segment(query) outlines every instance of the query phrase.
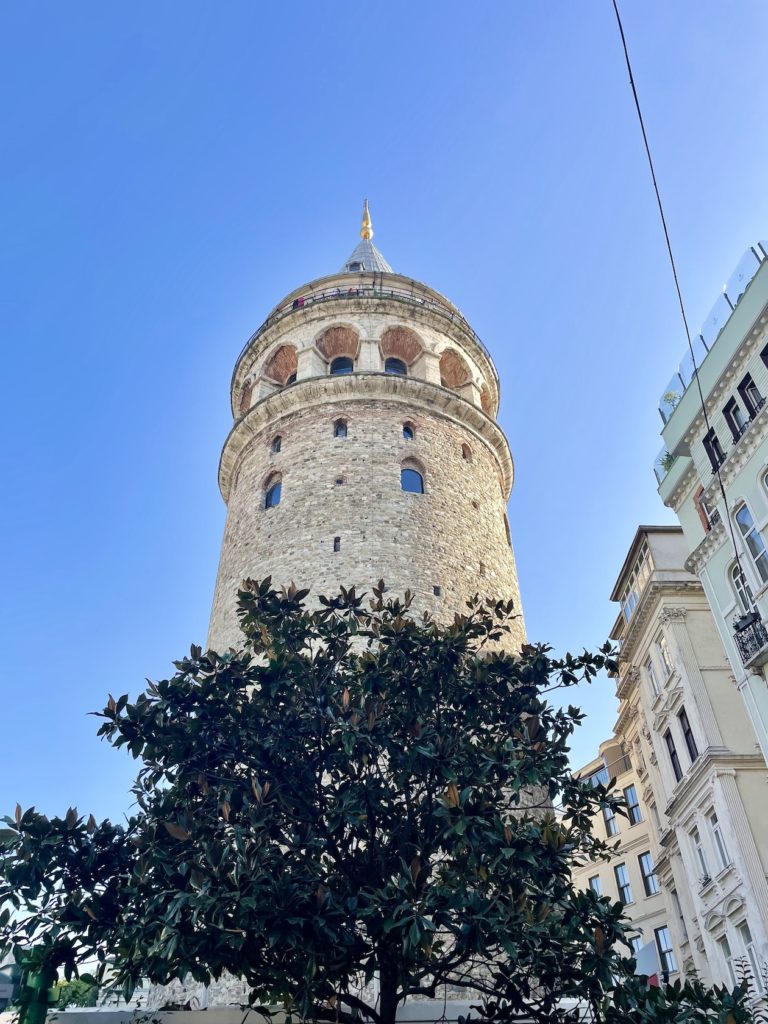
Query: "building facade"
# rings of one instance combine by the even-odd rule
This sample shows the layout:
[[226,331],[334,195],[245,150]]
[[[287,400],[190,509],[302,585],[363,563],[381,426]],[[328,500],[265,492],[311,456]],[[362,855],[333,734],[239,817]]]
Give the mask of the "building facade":
[[661,398],[664,448],[656,463],[661,500],[677,514],[689,549],[688,569],[700,578],[733,672],[736,686],[746,706],[764,756],[768,758],[768,687],[765,676],[768,657],[768,500],[768,314],[768,243],[760,243],[746,253],[693,345],[699,372],[697,384],[690,355],[683,361]]
[[669,922],[668,906],[663,897],[655,863],[655,853],[658,847],[643,794],[643,788],[625,737],[617,735],[601,744],[598,757],[577,771],[579,777],[606,785],[614,778],[616,791],[624,796],[627,807],[627,816],[616,814],[609,807],[593,822],[595,835],[618,847],[609,861],[579,865],[574,868],[572,876],[575,886],[623,903],[635,929],[630,938],[632,951],[636,954],[652,943],[660,974],[675,978],[680,960],[679,947],[675,947]]
[[[765,967],[768,963],[768,815],[766,811],[766,768],[745,703],[738,698],[731,669],[701,582],[687,567],[688,547],[679,527],[639,527],[611,596],[621,607],[611,635],[620,648],[617,693],[620,703],[614,741],[636,771],[640,811],[647,812],[649,851],[663,902],[672,954],[682,975],[732,985],[746,971],[756,999],[763,996]],[[622,850],[630,848],[631,828],[617,834]],[[664,969],[663,947],[659,944],[660,963]]]
[[450,301],[426,285],[395,273],[375,246],[366,203],[360,242],[339,272],[300,286],[283,299],[249,340],[237,360],[231,382],[232,427],[220,457],[219,484],[228,508],[208,642],[219,650],[239,643],[236,603],[238,585],[245,577],[271,577],[275,585],[294,583],[317,594],[335,593],[341,585],[367,590],[381,578],[394,593],[414,592],[414,613],[427,610],[440,620],[451,619],[475,593],[514,601],[519,614],[506,645],[517,650],[525,636],[506,506],[513,482],[513,465],[508,443],[496,422],[500,380],[490,355],[465,318]]

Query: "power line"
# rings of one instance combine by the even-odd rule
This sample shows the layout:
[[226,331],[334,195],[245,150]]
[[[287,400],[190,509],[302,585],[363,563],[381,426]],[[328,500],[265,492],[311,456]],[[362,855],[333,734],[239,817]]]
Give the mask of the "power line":
[[[711,430],[689,326],[666,219],[648,138],[633,74],[624,31],[617,0],[612,0],[622,44],[625,61],[649,167],[671,268],[693,368],[693,376],[696,382],[702,412],[707,432]],[[714,468],[723,502],[725,517],[728,523],[731,540],[740,579],[746,588],[748,584],[742,566],[732,520],[728,506],[719,464]]]

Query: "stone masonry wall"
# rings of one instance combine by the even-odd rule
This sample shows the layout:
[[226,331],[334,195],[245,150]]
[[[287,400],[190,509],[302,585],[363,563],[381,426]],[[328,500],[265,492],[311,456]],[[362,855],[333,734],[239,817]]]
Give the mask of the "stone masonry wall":
[[[336,592],[340,584],[366,590],[382,577],[393,592],[401,593],[407,588],[416,594],[414,613],[429,609],[438,620],[450,620],[475,592],[495,598],[513,598],[521,616],[507,646],[515,650],[526,640],[514,557],[505,526],[505,506],[496,459],[490,448],[457,420],[438,412],[410,411],[403,403],[379,399],[347,401],[340,399],[275,418],[251,440],[240,456],[230,497],[208,642],[218,650],[241,643],[236,614],[236,591],[242,578],[272,576],[273,583],[311,587],[314,594]],[[425,494],[406,493],[400,488],[400,467],[405,459],[415,460],[424,470]],[[264,486],[274,472],[282,475],[282,497],[276,508],[264,509]],[[334,422],[341,417],[348,421],[346,438],[334,437]],[[403,422],[413,424],[414,440],[403,439]],[[270,444],[277,433],[281,436],[280,452],[273,455]],[[464,456],[462,445],[468,445],[470,458]],[[337,536],[341,550],[333,551]]]

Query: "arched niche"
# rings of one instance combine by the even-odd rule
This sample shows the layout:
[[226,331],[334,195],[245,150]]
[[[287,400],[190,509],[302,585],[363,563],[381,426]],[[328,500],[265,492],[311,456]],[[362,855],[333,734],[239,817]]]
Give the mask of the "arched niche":
[[316,346],[325,359],[329,362],[335,358],[345,356],[354,359],[357,354],[359,346],[359,336],[356,330],[348,326],[338,325],[326,329],[316,341]]
[[296,348],[292,345],[282,345],[273,353],[264,366],[263,375],[273,381],[283,386],[287,384],[292,377],[295,379],[298,361]]
[[440,358],[439,364],[441,383],[444,387],[456,390],[471,382],[472,378],[470,369],[466,361],[456,350],[448,348],[444,350]]
[[382,359],[394,358],[402,360],[408,367],[423,353],[423,345],[417,334],[408,328],[402,326],[388,327],[382,335],[379,343]]

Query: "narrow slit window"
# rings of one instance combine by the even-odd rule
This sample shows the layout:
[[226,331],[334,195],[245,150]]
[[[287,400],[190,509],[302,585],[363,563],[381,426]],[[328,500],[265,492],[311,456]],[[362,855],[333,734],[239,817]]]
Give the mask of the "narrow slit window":
[[347,421],[341,419],[334,422],[334,437],[339,438],[347,438],[348,428]]
[[338,553],[341,549],[341,538],[337,535],[333,540],[333,551]]
[[402,430],[403,438],[409,441],[414,439],[415,434],[413,426],[409,423],[405,423]]
[[281,436],[277,434],[272,441],[271,445],[271,449],[272,453],[276,454],[281,451]]

